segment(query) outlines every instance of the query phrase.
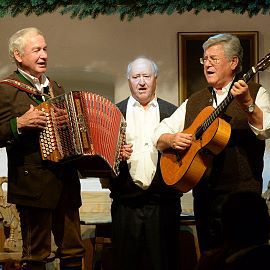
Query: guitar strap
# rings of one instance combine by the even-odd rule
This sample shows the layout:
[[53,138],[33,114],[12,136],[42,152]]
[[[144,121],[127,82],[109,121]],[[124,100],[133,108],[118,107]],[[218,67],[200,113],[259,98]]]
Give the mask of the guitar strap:
[[216,106],[218,106],[217,101],[216,92],[215,92],[213,87],[209,87],[209,91],[211,92],[211,96],[212,95],[215,102]]

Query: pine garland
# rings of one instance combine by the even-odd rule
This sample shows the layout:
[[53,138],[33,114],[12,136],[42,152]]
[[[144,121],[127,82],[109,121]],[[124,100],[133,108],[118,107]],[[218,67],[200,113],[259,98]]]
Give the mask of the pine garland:
[[41,15],[46,13],[50,13],[56,11],[63,15],[69,13],[72,18],[76,18],[83,19],[89,17],[94,19],[101,15],[107,15],[118,14],[121,20],[131,20],[135,17],[143,17],[144,15],[161,14],[165,14],[170,15],[174,13],[182,14],[185,12],[189,12],[193,11],[196,14],[204,10],[209,11],[221,11],[219,12],[230,11],[236,14],[247,14],[251,17],[260,13],[263,14],[270,14],[270,0],[234,0],[230,1],[218,0],[207,0],[203,1],[197,0],[182,0],[178,1],[160,0],[142,0],[138,1],[130,0],[96,0],[92,1],[86,0],[27,0],[0,0],[0,17],[9,16],[15,17],[19,14],[24,14],[27,16],[31,14]]

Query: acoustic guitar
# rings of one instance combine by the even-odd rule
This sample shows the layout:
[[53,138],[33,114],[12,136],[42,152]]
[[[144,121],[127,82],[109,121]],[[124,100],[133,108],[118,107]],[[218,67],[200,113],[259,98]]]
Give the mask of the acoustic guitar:
[[[211,106],[204,108],[198,115],[190,126],[182,132],[185,133],[193,134],[193,139],[190,147],[184,151],[179,151],[169,148],[162,153],[160,162],[161,172],[166,185],[173,186],[178,190],[184,193],[192,189],[200,180],[211,163],[213,157],[221,152],[227,144],[229,140],[231,132],[231,126],[223,119],[219,117],[233,99],[233,95],[229,92],[227,96],[219,106],[215,109]],[[243,80],[247,83],[257,72],[265,70],[270,64],[270,52],[265,57],[260,60],[256,66],[251,68],[243,77]]]

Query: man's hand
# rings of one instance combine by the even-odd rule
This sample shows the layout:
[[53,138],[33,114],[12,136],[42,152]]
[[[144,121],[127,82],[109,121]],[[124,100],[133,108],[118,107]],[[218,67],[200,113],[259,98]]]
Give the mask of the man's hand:
[[233,95],[241,107],[241,108],[245,109],[251,104],[254,102],[250,94],[248,86],[245,81],[241,80],[235,82],[231,90],[232,95]]
[[69,126],[69,121],[68,114],[66,109],[59,108],[55,106],[53,108],[54,112],[54,116],[56,120],[56,122],[58,126],[58,127],[65,128]]
[[172,148],[176,150],[185,150],[189,147],[191,146],[192,140],[192,134],[182,133],[183,132],[179,132],[174,134],[169,133],[165,133],[160,136],[157,142],[157,148],[159,151],[163,151],[169,148]]
[[125,144],[123,145],[122,146],[120,150],[120,154],[121,160],[128,160],[130,157],[133,151],[132,147],[134,146],[131,144]]
[[36,109],[35,108],[33,105],[30,105],[30,108],[26,113],[19,117],[17,117],[17,126],[18,130],[29,129],[44,129],[46,126],[46,117],[45,113]]
[[[255,104],[253,99],[250,94],[250,92],[248,86],[243,80],[239,80],[238,82],[235,82],[231,90],[232,95],[234,96],[239,105],[246,113],[248,121],[250,124],[258,129],[262,129],[263,127],[263,113],[261,109]],[[254,105],[254,108],[251,113],[247,110],[250,105]]]
[[192,141],[192,134],[190,134],[178,132],[179,133],[172,134],[170,141],[171,148],[178,150],[186,150],[191,145]]

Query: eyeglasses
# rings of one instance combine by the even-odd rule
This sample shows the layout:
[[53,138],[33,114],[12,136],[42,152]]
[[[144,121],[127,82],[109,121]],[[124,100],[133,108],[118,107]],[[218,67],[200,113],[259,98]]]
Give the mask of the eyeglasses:
[[210,57],[206,57],[200,58],[200,64],[204,65],[206,63],[207,59],[211,64],[215,65],[219,64],[219,63],[222,58],[220,58],[213,56],[208,56]]

